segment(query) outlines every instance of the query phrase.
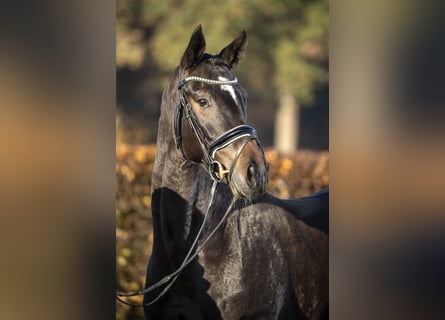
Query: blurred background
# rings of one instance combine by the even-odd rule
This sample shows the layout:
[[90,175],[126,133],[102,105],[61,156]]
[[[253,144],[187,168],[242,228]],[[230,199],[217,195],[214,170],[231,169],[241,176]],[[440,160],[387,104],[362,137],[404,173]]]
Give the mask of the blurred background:
[[248,114],[250,123],[259,129],[260,139],[265,146],[273,146],[281,151],[292,152],[297,148],[328,150],[328,4],[327,0],[307,1],[303,0],[291,1],[284,0],[224,1],[217,5],[204,0],[173,1],[132,0],[126,1],[118,0],[116,26],[117,102],[117,143],[155,143],[161,96],[168,77],[178,64],[193,31],[198,24],[202,25],[207,44],[207,52],[215,54],[232,41],[242,29],[247,31],[249,44],[246,57],[234,72],[242,86],[249,92]]
[[[118,119],[118,128],[141,128],[149,132],[138,135],[131,130],[116,130],[116,111],[123,116],[123,109],[137,104],[122,103],[121,82],[120,71],[141,79],[152,73],[166,76],[171,70],[169,66],[159,67],[159,63],[177,62],[194,28],[201,22],[208,41],[208,52],[217,52],[244,27],[249,35],[250,45],[246,58],[234,73],[249,91],[249,121],[257,127],[275,173],[270,188],[284,197],[310,192],[329,181],[330,190],[330,319],[443,319],[445,302],[445,198],[442,193],[445,188],[445,88],[442,79],[445,72],[445,11],[441,0],[352,1],[341,0],[329,2],[329,157],[324,148],[304,142],[305,136],[300,128],[296,152],[280,152],[275,141],[274,122],[281,104],[276,82],[275,54],[287,54],[296,62],[281,68],[300,68],[301,72],[287,74],[293,77],[304,74],[299,48],[304,34],[295,33],[307,29],[306,37],[320,32],[309,28],[316,14],[306,10],[322,5],[316,1],[264,1],[215,3],[213,8],[168,1],[147,8],[144,1],[127,1],[130,14],[122,14],[122,4],[103,0],[66,2],[48,0],[35,2],[4,1],[0,15],[0,216],[1,220],[0,249],[3,254],[0,266],[0,319],[111,319],[116,316],[115,289],[125,290],[142,285],[150,248],[150,211],[150,165],[155,151],[151,143],[156,124],[125,126],[137,109]],[[135,75],[136,65],[120,62],[120,30],[141,30],[130,36],[124,46],[143,45],[143,50],[128,50],[153,67]],[[303,113],[315,111],[320,88],[315,90],[311,107],[301,96],[291,94],[301,107],[299,125],[304,126]],[[157,37],[176,27],[165,24],[170,18],[189,25],[176,39]],[[160,61],[151,43],[155,38],[168,40],[157,48],[179,47]],[[261,104],[270,108],[269,131],[254,119]],[[142,90],[161,90],[165,82],[127,86],[135,97]],[[140,312],[117,305],[119,318],[138,319]],[[278,48],[281,33],[287,35],[279,51],[269,51],[263,58],[253,59],[259,48]],[[210,13],[224,9],[241,18],[227,21]],[[161,99],[155,95],[145,95],[154,100],[155,114]],[[221,30],[220,38],[214,39],[211,34]],[[297,27],[286,30],[289,20]],[[298,84],[290,78],[283,85]],[[308,58],[320,66],[327,63]],[[185,16],[194,11],[197,17]],[[329,161],[329,175],[325,166]]]
[[[320,190],[329,185],[329,136],[328,30],[329,24],[328,0],[307,1],[303,0],[274,0],[226,1],[218,3],[200,0],[174,1],[132,0],[128,1],[118,0],[116,16],[116,91],[117,95],[116,126],[116,236],[117,290],[127,292],[141,290],[145,281],[145,271],[151,249],[151,181],[161,97],[168,77],[178,64],[194,29],[201,23],[207,44],[206,52],[216,54],[233,40],[241,30],[246,30],[249,43],[246,56],[233,73],[248,93],[248,122],[256,128],[271,167],[268,191],[283,198],[300,197]],[[117,319],[143,319],[142,310],[117,304]],[[130,300],[139,303],[143,301],[141,297]]]

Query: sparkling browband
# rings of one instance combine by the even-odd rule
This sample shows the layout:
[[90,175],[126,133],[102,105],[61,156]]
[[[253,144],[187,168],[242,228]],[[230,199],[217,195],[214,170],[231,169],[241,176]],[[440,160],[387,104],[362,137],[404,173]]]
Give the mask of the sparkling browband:
[[191,81],[197,81],[209,84],[213,84],[226,85],[236,84],[238,81],[236,77],[235,77],[231,80],[216,80],[203,78],[195,76],[191,76],[184,78],[178,85],[178,89],[180,89],[186,82]]

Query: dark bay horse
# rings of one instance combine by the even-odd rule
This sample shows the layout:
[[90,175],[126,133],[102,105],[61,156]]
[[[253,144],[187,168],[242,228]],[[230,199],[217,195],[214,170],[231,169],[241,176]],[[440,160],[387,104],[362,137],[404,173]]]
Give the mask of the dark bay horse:
[[[146,318],[151,319],[323,319],[328,318],[328,192],[321,192],[306,198],[290,200],[281,200],[265,193],[268,174],[268,165],[254,129],[246,123],[246,93],[238,84],[231,71],[245,55],[248,37],[244,31],[217,55],[204,54],[205,40],[200,25],[194,32],[177,68],[171,76],[163,95],[157,142],[157,151],[152,180],[153,249],[147,270],[147,288],[181,268],[180,272],[158,287],[144,295]],[[184,262],[204,241],[199,253],[184,267]],[[206,237],[213,232],[212,238]]]

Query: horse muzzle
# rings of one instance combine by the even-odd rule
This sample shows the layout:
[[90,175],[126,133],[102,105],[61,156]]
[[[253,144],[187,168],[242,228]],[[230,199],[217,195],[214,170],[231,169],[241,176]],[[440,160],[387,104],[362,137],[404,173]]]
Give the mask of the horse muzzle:
[[265,193],[268,180],[268,164],[265,158],[262,148],[256,140],[250,140],[247,144],[234,165],[230,178],[228,182],[233,194],[236,198],[255,199]]

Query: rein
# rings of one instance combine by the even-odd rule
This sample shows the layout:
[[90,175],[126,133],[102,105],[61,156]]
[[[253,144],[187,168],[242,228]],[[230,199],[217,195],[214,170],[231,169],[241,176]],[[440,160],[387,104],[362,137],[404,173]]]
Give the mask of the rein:
[[[152,285],[142,290],[131,293],[124,293],[116,292],[116,299],[122,303],[134,307],[143,307],[151,305],[158,301],[161,297],[165,295],[187,265],[191,263],[205,247],[209,241],[225,220],[232,209],[236,199],[232,199],[225,213],[219,222],[208,235],[202,243],[192,255],[192,253],[195,248],[202,233],[212,205],[214,200],[217,184],[223,180],[227,174],[227,180],[230,181],[235,166],[241,154],[248,142],[252,140],[257,140],[255,129],[253,127],[246,125],[237,126],[225,132],[214,140],[213,142],[209,143],[205,131],[200,125],[198,120],[192,109],[192,108],[185,95],[183,88],[188,81],[197,81],[215,85],[232,85],[237,83],[236,76],[231,80],[215,80],[192,76],[187,77],[181,80],[181,69],[179,69],[179,83],[178,85],[179,95],[174,116],[174,133],[176,146],[182,151],[183,155],[187,158],[182,147],[181,123],[184,112],[190,126],[197,138],[203,152],[204,157],[202,161],[213,181],[210,196],[210,200],[205,213],[203,221],[193,242],[188,252],[181,265],[173,272],[165,276],[159,281]],[[217,151],[225,148],[241,138],[246,138],[238,149],[228,171],[220,162],[215,159]],[[165,285],[164,289],[152,300],[146,303],[140,304],[136,304],[125,301],[120,297],[130,297],[143,295]]]
[[[204,249],[208,242],[213,236],[217,230],[222,224],[230,212],[235,202],[235,198],[232,199],[225,213],[219,222],[196,250],[192,256],[193,249],[195,248],[199,238],[203,231],[211,207],[214,199],[216,188],[218,182],[214,180],[212,185],[211,196],[203,221],[192,245],[182,263],[175,271],[165,276],[159,281],[149,287],[139,291],[131,293],[122,293],[116,292],[116,299],[122,303],[134,307],[143,307],[148,306],[158,301],[161,297],[165,295],[169,289],[177,279],[183,269],[193,261],[200,252]],[[158,296],[149,302],[141,304],[134,304],[126,301],[119,297],[129,297],[143,295],[156,289],[170,282],[158,295]]]

